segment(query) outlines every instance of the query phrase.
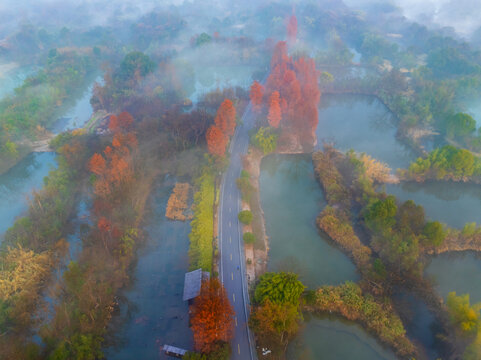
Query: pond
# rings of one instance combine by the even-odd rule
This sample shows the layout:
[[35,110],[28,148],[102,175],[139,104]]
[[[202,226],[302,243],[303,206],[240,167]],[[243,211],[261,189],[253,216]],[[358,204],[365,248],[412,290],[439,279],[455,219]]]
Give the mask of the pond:
[[316,132],[318,140],[318,147],[322,148],[323,142],[333,143],[336,148],[342,151],[353,149],[359,153],[363,152],[387,164],[394,170],[407,167],[415,157],[412,151],[396,139],[396,129],[394,116],[377,98],[363,95],[335,95],[325,94],[321,96],[319,112],[319,122]]
[[452,227],[461,229],[467,222],[476,222],[481,225],[481,186],[473,184],[446,182],[433,182],[419,183],[409,182],[395,185],[386,185],[386,192],[394,195],[401,201],[412,200],[424,207],[426,216],[431,220],[436,220],[444,223]]
[[436,289],[441,296],[446,300],[448,293],[454,291],[459,295],[464,294],[470,294],[471,303],[481,302],[481,255],[474,252],[462,252],[458,253],[449,253],[441,254],[433,258],[430,263],[426,268],[425,275],[433,279]]
[[359,325],[332,317],[312,317],[305,325],[300,334],[288,347],[287,356],[287,360],[336,360],[340,359],[347,360],[393,360],[398,359],[392,351],[385,348],[377,342],[375,338],[363,330]]
[[175,182],[173,178],[167,177],[164,182],[158,185],[151,198],[150,213],[146,218],[146,243],[142,245],[137,254],[138,261],[132,276],[132,285],[123,292],[124,299],[120,308],[120,315],[113,319],[110,330],[114,332],[115,345],[105,350],[106,358],[115,360],[128,359],[157,359],[161,358],[159,347],[167,344],[190,350],[193,348],[193,336],[189,327],[188,304],[182,300],[185,273],[189,270],[188,256],[190,224],[186,222],[166,220],[165,215],[166,205]]
[[312,162],[309,155],[269,155],[262,160],[260,178],[260,191],[261,203],[265,216],[266,229],[269,240],[269,256],[268,271],[286,270],[298,273],[302,282],[307,286],[312,288],[327,284],[336,285],[348,280],[357,281],[359,277],[355,267],[348,257],[337,248],[329,243],[327,239],[319,234],[315,220],[326,204],[323,193],[315,178]]
[[251,66],[223,66],[219,65],[214,67],[209,66],[203,67],[195,67],[195,81],[193,91],[190,95],[190,100],[196,104],[201,96],[209,92],[217,89],[221,90],[225,88],[239,86],[245,89],[249,89],[253,81],[252,78],[252,73],[257,69]]

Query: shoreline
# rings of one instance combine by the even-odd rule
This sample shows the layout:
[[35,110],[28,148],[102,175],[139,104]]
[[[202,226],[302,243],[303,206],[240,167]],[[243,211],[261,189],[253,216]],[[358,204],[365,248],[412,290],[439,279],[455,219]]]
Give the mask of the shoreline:
[[[50,140],[67,131],[63,131],[57,134],[46,131],[38,140],[32,141],[27,139],[17,143],[20,145],[19,156],[15,160],[11,161],[5,166],[0,166],[0,175],[6,174],[30,154],[35,153],[55,152],[55,150],[50,147]],[[69,131],[80,130],[84,130],[91,133],[102,126],[106,118],[111,115],[104,110],[99,110],[92,113],[90,117],[83,126]]]

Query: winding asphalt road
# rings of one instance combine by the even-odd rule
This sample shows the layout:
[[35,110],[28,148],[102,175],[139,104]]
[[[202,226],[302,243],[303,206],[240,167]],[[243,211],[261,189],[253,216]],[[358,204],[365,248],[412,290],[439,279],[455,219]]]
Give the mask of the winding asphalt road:
[[220,189],[219,219],[220,267],[220,276],[235,311],[235,334],[231,343],[232,349],[231,359],[238,360],[257,359],[252,335],[248,327],[248,322],[250,307],[245,270],[244,250],[241,225],[238,220],[238,214],[241,209],[241,197],[235,181],[240,175],[242,168],[242,156],[246,153],[249,140],[248,131],[252,125],[251,105],[250,102],[242,117],[242,124],[237,127],[229,151],[231,155],[229,168],[222,177]]

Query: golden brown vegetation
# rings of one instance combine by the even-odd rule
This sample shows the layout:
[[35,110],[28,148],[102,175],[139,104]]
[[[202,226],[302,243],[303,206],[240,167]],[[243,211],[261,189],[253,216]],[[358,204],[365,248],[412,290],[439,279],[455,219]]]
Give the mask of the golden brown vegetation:
[[166,215],[167,219],[184,221],[191,218],[190,216],[186,216],[185,213],[188,209],[188,201],[190,186],[188,183],[176,183],[172,193],[168,201],[166,211]]
[[375,334],[385,343],[389,345],[396,350],[397,354],[404,358],[411,358],[416,352],[415,347],[406,336],[406,331],[399,316],[396,314],[389,301],[381,303],[368,294],[364,294],[359,286],[350,282],[348,282],[340,286],[323,286],[316,291],[312,307],[314,311],[328,312],[334,312],[344,317],[349,320],[361,322],[367,329]]

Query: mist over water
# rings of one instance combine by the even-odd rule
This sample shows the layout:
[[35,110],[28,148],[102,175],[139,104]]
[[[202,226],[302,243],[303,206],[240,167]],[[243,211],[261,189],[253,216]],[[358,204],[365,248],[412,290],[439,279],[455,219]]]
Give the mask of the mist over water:
[[410,20],[418,22],[432,28],[452,27],[460,36],[469,39],[473,34],[481,26],[481,19],[479,15],[481,11],[481,2],[474,0],[391,0],[386,1],[372,0],[344,0],[345,5],[355,8],[368,9],[375,5],[380,6],[392,5],[394,12],[397,9],[400,13]]

